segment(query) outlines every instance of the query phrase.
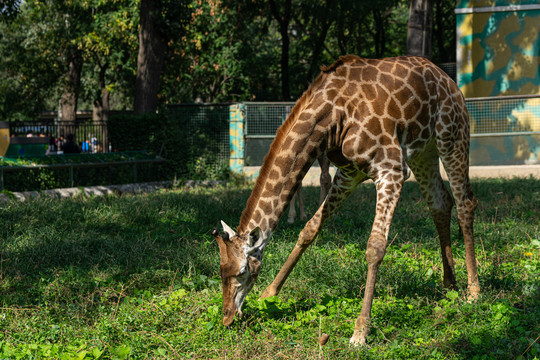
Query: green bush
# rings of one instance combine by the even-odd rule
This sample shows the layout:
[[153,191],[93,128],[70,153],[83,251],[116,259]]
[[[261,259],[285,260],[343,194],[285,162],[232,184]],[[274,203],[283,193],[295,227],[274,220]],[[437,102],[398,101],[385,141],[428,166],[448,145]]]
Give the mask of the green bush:
[[134,178],[134,170],[132,164],[117,164],[99,167],[79,167],[73,168],[73,185],[70,181],[69,168],[33,168],[19,169],[7,172],[4,172],[4,189],[12,192],[21,191],[28,191],[43,190],[55,188],[62,188],[74,186],[87,186],[110,185],[138,182],[144,182],[159,181],[167,178],[166,163],[154,164],[156,163],[143,163],[137,164],[136,175],[136,181]]

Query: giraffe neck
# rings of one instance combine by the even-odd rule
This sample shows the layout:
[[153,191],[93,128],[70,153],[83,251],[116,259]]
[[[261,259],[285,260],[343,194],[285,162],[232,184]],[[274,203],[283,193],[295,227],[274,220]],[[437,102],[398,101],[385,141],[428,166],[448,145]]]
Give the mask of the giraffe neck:
[[[254,188],[242,215],[238,229],[239,234],[251,231],[258,226],[261,230],[261,242],[266,243],[285,211],[303,178],[321,151],[321,146],[324,139],[324,132],[318,129],[318,121],[321,117],[314,107],[318,105],[313,103],[310,90],[308,90],[297,103],[285,122],[279,129],[261,168]],[[328,114],[329,109],[324,109],[323,113]]]

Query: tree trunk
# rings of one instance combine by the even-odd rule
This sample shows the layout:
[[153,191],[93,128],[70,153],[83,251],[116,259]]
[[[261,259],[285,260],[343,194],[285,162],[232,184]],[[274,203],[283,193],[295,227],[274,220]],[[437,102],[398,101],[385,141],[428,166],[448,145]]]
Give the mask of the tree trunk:
[[411,0],[409,16],[407,39],[407,54],[410,55],[424,56],[430,58],[431,56],[431,41],[433,10],[432,0]]
[[386,45],[385,22],[386,18],[381,10],[377,9],[373,9],[372,13],[373,13],[374,24],[375,30],[374,38],[375,52],[375,56],[378,58],[384,56],[386,49]]
[[438,48],[438,53],[441,54],[446,52],[444,48],[444,41],[442,29],[442,7],[440,2],[437,2],[433,5],[435,6],[434,10],[434,19],[432,32],[432,36],[434,36],[437,48]]
[[154,13],[160,13],[153,0],[141,0],[140,11],[139,53],[138,51],[137,65],[136,86],[134,100],[134,111],[140,114],[148,112],[156,112],[158,101],[159,81],[161,72],[163,67],[165,51],[167,45],[165,36],[159,31],[152,15]]
[[289,67],[288,63],[289,59],[289,49],[290,41],[288,31],[291,18],[291,0],[285,0],[284,13],[282,17],[274,0],[270,0],[271,11],[275,19],[279,22],[280,34],[282,38],[281,67],[282,93],[282,99],[286,101],[290,100],[289,75]]
[[77,104],[78,98],[78,93],[80,86],[80,80],[82,68],[82,63],[83,63],[81,54],[77,51],[72,51],[70,54],[70,58],[67,71],[65,84],[60,104],[62,117],[60,121],[75,121],[76,119]]
[[321,31],[317,39],[313,50],[313,54],[310,66],[307,75],[307,82],[308,84],[312,81],[317,71],[317,65],[318,61],[323,49],[324,43],[326,39],[328,31],[332,23],[332,19],[325,19],[322,25]]
[[100,70],[99,74],[100,98],[94,100],[93,105],[93,121],[107,121],[108,119],[110,107],[110,94],[107,88],[106,83],[105,75],[109,65],[107,62],[103,65],[99,65]]

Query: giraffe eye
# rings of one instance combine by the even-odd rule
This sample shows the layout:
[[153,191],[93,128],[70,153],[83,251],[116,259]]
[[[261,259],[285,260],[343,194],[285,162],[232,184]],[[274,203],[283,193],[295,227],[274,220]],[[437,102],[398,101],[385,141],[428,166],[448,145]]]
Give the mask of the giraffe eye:
[[245,267],[243,268],[242,268],[237,276],[240,277],[244,276],[246,274],[247,270],[247,268]]

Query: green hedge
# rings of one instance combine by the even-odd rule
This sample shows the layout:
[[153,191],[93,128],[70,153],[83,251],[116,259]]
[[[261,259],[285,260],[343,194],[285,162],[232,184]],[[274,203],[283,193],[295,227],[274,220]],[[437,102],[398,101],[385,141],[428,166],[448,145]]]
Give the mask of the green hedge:
[[[40,190],[63,187],[82,186],[107,185],[159,180],[164,173],[163,169],[165,164],[152,153],[141,151],[136,152],[120,152],[89,154],[74,154],[29,156],[14,158],[0,158],[0,169],[2,169],[4,188],[10,191]],[[69,171],[73,172],[71,177]]]
[[[29,191],[71,187],[69,168],[27,168],[4,172],[4,190],[15,192],[22,191]],[[103,167],[73,168],[73,174],[74,186],[90,186],[124,184],[133,182],[133,168],[131,164],[117,164]],[[161,180],[164,173],[163,168],[164,164],[137,164],[137,182],[148,182]]]

